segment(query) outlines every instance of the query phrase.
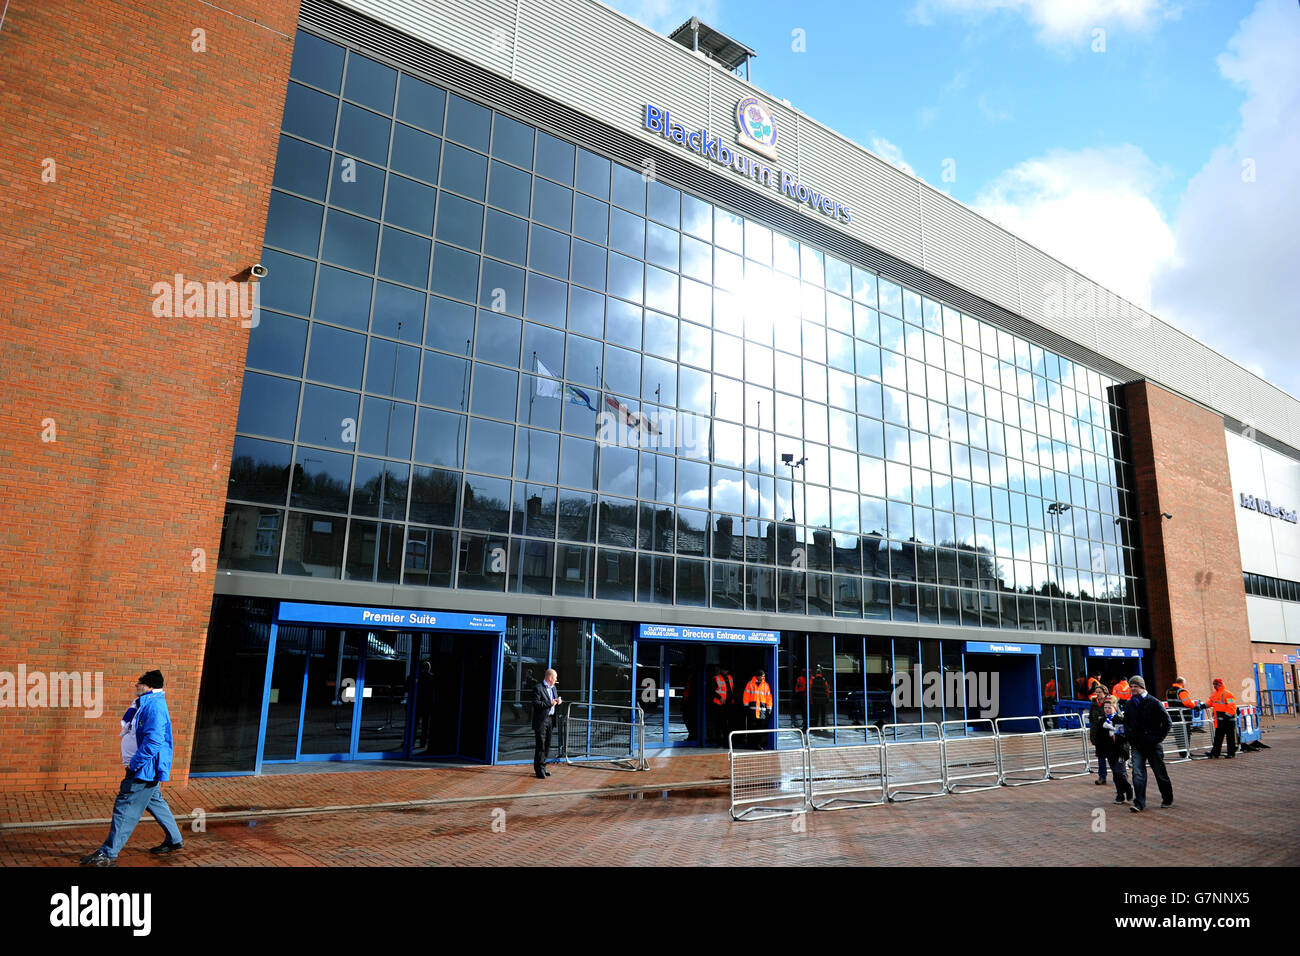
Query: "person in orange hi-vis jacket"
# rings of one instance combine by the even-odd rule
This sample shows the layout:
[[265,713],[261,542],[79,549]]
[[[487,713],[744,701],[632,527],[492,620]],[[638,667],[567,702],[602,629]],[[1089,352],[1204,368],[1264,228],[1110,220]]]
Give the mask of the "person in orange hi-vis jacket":
[[1222,679],[1216,677],[1213,681],[1214,691],[1205,705],[1215,713],[1215,730],[1212,747],[1208,756],[1212,758],[1220,758],[1222,744],[1226,736],[1228,747],[1227,759],[1235,757],[1237,747],[1236,732],[1236,707],[1234,695],[1227,690]]
[[[746,730],[766,729],[774,705],[772,691],[765,678],[765,671],[760,668],[747,684],[744,690],[742,700],[746,718]],[[761,736],[757,745],[759,749],[766,749]]]

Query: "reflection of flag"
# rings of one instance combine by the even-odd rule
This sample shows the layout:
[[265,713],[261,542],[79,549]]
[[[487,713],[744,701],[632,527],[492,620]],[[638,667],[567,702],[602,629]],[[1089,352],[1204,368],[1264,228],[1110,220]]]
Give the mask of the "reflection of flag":
[[536,397],[557,398],[561,397],[561,387],[559,382],[552,380],[556,377],[544,364],[541,360],[534,357],[537,373],[548,378],[534,377]]
[[582,405],[595,412],[596,410],[588,393],[572,385],[564,385],[564,393],[570,403]]
[[659,431],[652,418],[648,415],[639,414],[632,411],[615,397],[607,394],[606,402],[618,415],[620,420],[625,426],[644,431],[649,434],[657,434]]

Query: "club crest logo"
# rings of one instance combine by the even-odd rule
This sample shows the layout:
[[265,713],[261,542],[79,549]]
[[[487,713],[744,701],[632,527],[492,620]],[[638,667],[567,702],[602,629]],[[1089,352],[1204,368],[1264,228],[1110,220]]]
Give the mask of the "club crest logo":
[[777,160],[776,144],[778,135],[776,118],[766,106],[755,97],[749,97],[740,101],[737,106],[736,115],[739,132],[737,140],[739,144],[772,160]]

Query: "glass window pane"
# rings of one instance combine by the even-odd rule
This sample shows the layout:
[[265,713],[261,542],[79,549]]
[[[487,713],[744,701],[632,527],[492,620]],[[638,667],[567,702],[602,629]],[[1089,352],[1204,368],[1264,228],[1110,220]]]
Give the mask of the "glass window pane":
[[310,353],[307,366],[307,378],[356,390],[361,389],[363,363],[366,346],[366,336],[357,334],[317,323],[313,323]]
[[393,175],[389,177],[384,217],[386,221],[428,235],[432,235],[436,195],[436,190],[400,176]]
[[349,56],[343,96],[385,113],[392,113],[398,71],[353,52]]
[[539,132],[537,138],[535,172],[565,185],[572,185],[574,172],[575,147],[546,133]]
[[330,151],[313,146],[283,134],[280,138],[273,182],[273,186],[319,199],[324,200],[329,177]]
[[453,94],[449,94],[447,103],[446,134],[449,138],[483,152],[487,152],[491,128],[492,115],[489,110]]
[[298,441],[350,450],[355,444],[356,425],[359,409],[359,394],[310,384],[304,387],[302,405],[298,426]]
[[273,190],[269,203],[265,243],[308,256],[315,256],[318,248],[323,207],[317,204]]
[[487,170],[487,159],[483,156],[448,142],[444,147],[440,183],[443,188],[452,190],[473,199],[482,200],[485,194]]
[[[467,469],[498,475],[510,476],[513,466],[512,459],[515,441],[514,425],[471,417],[466,462]],[[511,404],[515,397],[511,394]]]
[[333,92],[338,92],[342,75],[345,51],[341,47],[301,30],[295,36],[291,73],[293,78]]
[[336,145],[337,151],[380,165],[386,164],[392,121],[384,117],[346,102],[341,105]]
[[288,439],[292,438],[299,388],[299,382],[246,371],[244,376],[237,427],[238,431]]
[[414,456],[414,461],[457,468],[463,467],[463,451],[467,427],[466,416],[420,407],[418,415],[418,425]]
[[379,398],[365,397],[358,450],[364,453],[399,458],[410,458],[415,414],[415,406],[407,403],[395,402]]
[[376,248],[378,241],[378,224],[331,208],[327,216],[322,258],[347,267],[367,272],[374,272]]
[[433,266],[430,288],[433,292],[467,300],[474,301],[478,284],[479,264],[479,257],[473,254],[439,242],[435,247]]
[[612,202],[640,215],[645,215],[646,182],[638,172],[616,164],[612,168],[612,180],[611,196]]
[[285,107],[281,125],[284,132],[303,137],[328,146],[333,143],[336,117],[339,101],[335,98],[290,81],[287,91]]
[[436,133],[442,132],[446,95],[444,91],[412,76],[404,74],[400,78],[397,108],[397,118]]
[[534,133],[532,127],[496,112],[493,119],[492,155],[524,168],[530,168],[532,164]]
[[393,228],[385,227],[377,274],[385,278],[424,288],[428,282],[431,241]]
[[438,138],[398,123],[393,134],[392,154],[390,165],[393,170],[430,182],[437,182],[442,141]]
[[249,368],[256,368],[296,376],[301,374],[305,352],[308,322],[269,311],[261,311],[259,322],[250,332],[246,363]]

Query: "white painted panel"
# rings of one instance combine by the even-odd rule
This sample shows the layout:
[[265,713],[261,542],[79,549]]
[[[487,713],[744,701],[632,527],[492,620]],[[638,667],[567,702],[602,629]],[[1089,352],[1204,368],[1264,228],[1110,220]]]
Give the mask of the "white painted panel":
[[1284,642],[1286,637],[1283,621],[1283,602],[1248,594],[1246,598],[1251,640],[1257,642]]

